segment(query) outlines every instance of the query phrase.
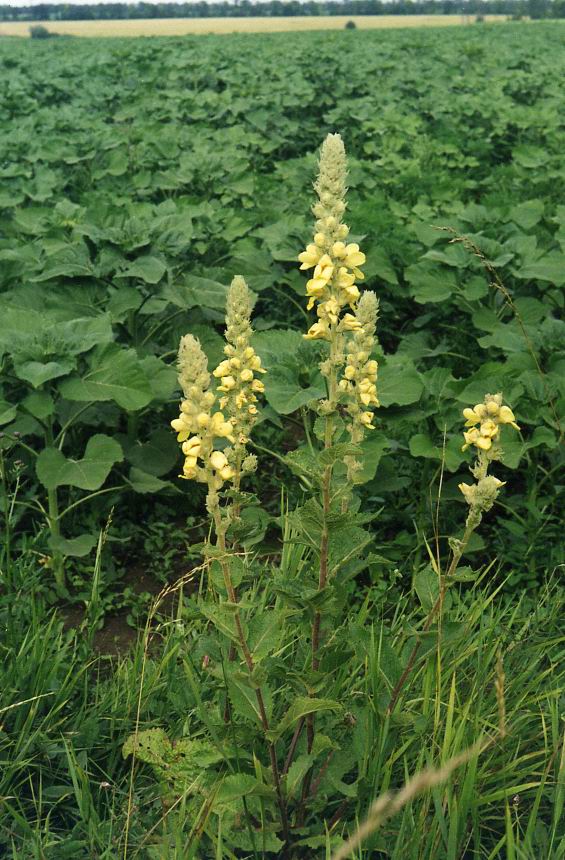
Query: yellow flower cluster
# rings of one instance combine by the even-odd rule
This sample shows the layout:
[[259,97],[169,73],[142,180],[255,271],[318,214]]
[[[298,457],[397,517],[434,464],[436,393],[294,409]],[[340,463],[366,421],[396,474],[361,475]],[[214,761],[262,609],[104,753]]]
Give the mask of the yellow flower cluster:
[[237,446],[244,446],[248,440],[250,432],[257,416],[257,394],[264,393],[264,383],[255,375],[265,373],[261,360],[250,343],[252,332],[250,321],[253,302],[251,293],[244,279],[238,276],[234,278],[228,293],[226,311],[226,345],[223,350],[227,358],[220,363],[212,374],[221,381],[217,390],[222,393],[219,406],[227,412],[233,427]]
[[206,358],[197,339],[189,334],[181,339],[178,358],[179,380],[184,396],[181,405],[179,417],[170,422],[176,432],[185,458],[182,477],[213,485],[216,489],[220,489],[225,481],[230,480],[234,473],[224,453],[214,449],[215,438],[224,438],[234,442],[233,427],[231,422],[226,420],[222,411],[213,411],[216,399],[214,393],[208,390],[211,381]]
[[346,178],[346,163],[344,146],[340,135],[334,134],[327,137],[321,148],[318,179],[315,188],[319,199],[313,208],[316,219],[314,239],[298,257],[302,270],[314,269],[312,278],[307,281],[308,311],[317,303],[318,322],[312,325],[305,338],[331,340],[331,329],[339,325],[339,331],[353,331],[356,325],[354,316],[348,312],[341,318],[342,310],[347,306],[354,309],[360,296],[356,281],[365,278],[360,268],[367,259],[356,243],[345,244],[350,228],[341,220],[345,210]]
[[514,414],[510,407],[503,405],[502,394],[486,394],[484,402],[463,410],[463,415],[466,420],[465,426],[471,428],[463,433],[465,440],[462,451],[472,446],[476,448],[478,457],[471,470],[477,482],[473,484],[460,483],[459,488],[470,508],[467,525],[474,528],[480,521],[482,514],[491,509],[504,483],[494,476],[487,474],[490,462],[500,458],[501,450],[499,444],[501,425],[507,424],[519,431]]
[[348,344],[349,350],[342,379],[339,384],[340,390],[348,395],[346,409],[352,420],[350,429],[353,442],[362,441],[364,429],[374,429],[372,407],[379,407],[376,386],[378,367],[377,361],[369,359],[374,343],[374,339],[378,308],[378,300],[373,292],[365,292],[361,298],[354,319],[355,325],[352,336]]
[[500,425],[508,424],[517,430],[520,429],[516,422],[514,414],[508,406],[502,405],[502,394],[486,395],[484,402],[463,410],[463,415],[466,420],[465,426],[471,428],[464,433],[464,440],[463,451],[474,445],[480,451],[489,451],[500,436]]

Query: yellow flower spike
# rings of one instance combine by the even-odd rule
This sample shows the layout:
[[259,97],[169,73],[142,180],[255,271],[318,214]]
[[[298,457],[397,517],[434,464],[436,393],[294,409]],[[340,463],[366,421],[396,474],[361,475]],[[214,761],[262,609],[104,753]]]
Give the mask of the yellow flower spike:
[[324,233],[320,232],[319,232],[314,235],[314,241],[317,246],[322,247],[325,245],[326,241],[326,237]]
[[253,380],[254,376],[253,372],[251,369],[247,368],[240,373],[240,380],[244,382],[249,382]]
[[[500,405],[495,401],[490,401],[486,404],[487,414],[490,416],[497,416],[500,410]],[[503,407],[507,409],[509,407]]]

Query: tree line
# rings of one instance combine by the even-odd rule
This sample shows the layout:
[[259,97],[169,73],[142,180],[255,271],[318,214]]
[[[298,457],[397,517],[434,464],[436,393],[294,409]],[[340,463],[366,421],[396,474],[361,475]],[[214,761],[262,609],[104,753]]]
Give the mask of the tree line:
[[527,16],[536,19],[565,18],[565,0],[386,0],[332,0],[325,2],[290,0],[260,0],[256,3],[249,0],[235,0],[231,2],[209,2],[199,0],[199,2],[183,3],[158,2],[88,4],[84,5],[44,3],[32,6],[0,6],[0,21],[40,21],[169,18],[264,17],[348,15],[367,15],[458,14],[475,16],[489,14],[501,14],[516,18]]

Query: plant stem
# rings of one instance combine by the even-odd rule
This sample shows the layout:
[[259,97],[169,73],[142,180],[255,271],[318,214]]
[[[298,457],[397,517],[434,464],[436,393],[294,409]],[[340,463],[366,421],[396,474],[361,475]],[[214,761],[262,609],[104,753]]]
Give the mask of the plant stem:
[[[446,574],[441,578],[439,595],[429,612],[426,618],[422,633],[428,632],[435,618],[443,606],[445,595],[449,581],[456,571],[461,558],[472,534],[479,522],[473,522],[467,525],[462,539],[459,543],[458,548],[454,553]],[[423,640],[418,638],[411,652],[406,666],[393,691],[386,712],[387,716],[392,713],[398,700],[400,694],[413,668]]]
[[[57,488],[48,489],[48,523],[52,539],[56,541],[61,537],[60,524],[60,515]],[[57,592],[62,595],[65,591],[65,582],[64,559],[61,551],[54,548],[52,558],[52,567],[56,585]],[[46,427],[45,433],[46,443],[48,447],[54,447],[54,436],[51,418]]]
[[[228,597],[230,601],[234,606],[234,617],[238,639],[247,668],[251,677],[254,670],[254,661],[246,639],[237,602],[237,595],[231,579],[231,572],[227,557],[225,534],[226,529],[222,519],[219,505],[217,501],[212,507],[212,511],[217,539],[217,546],[223,554],[219,560]],[[283,836],[288,845],[290,836],[286,805],[283,797],[275,746],[273,742],[267,740],[272,773],[280,811]],[[269,723],[261,689],[256,686],[255,691],[262,728],[266,736],[269,731]]]
[[3,449],[0,446],[0,477],[2,485],[4,504],[5,536],[4,546],[5,550],[6,568],[5,583],[9,592],[11,585],[11,524],[10,507],[8,497],[9,487]]

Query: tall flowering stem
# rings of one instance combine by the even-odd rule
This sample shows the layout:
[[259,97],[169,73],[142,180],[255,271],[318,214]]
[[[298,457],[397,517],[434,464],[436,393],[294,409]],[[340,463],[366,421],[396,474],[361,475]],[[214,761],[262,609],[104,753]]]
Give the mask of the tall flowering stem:
[[[257,395],[264,391],[263,383],[254,375],[263,372],[260,359],[250,345],[252,300],[251,294],[243,278],[236,277],[230,287],[227,298],[225,359],[212,373],[219,381],[216,392],[212,391],[207,359],[197,339],[188,334],[181,339],[178,356],[178,377],[183,393],[179,417],[171,422],[185,457],[182,478],[207,484],[206,506],[214,527],[216,538],[216,557],[220,565],[228,600],[232,605],[237,638],[248,672],[251,676],[256,666],[245,634],[231,573],[230,555],[226,540],[226,533],[233,518],[239,515],[239,495],[242,475],[255,469],[256,459],[246,455],[246,446],[257,415]],[[271,768],[280,811],[283,834],[287,843],[290,838],[285,800],[283,795],[275,745],[267,739]],[[255,687],[259,718],[266,736],[270,727],[261,688]],[[236,491],[234,506],[222,507],[220,493],[226,486]],[[231,443],[231,447],[218,448],[225,441]]]
[[[335,419],[341,407],[345,407],[350,419],[349,430],[352,443],[363,437],[362,427],[372,427],[370,406],[378,405],[375,386],[377,367],[369,358],[374,336],[377,308],[375,296],[360,303],[360,291],[357,283],[365,278],[360,268],[366,259],[358,244],[346,242],[350,229],[344,221],[347,171],[345,150],[340,134],[329,134],[321,147],[318,177],[314,187],[318,198],[313,207],[315,222],[313,240],[299,256],[302,270],[314,270],[306,285],[307,310],[316,309],[317,320],[303,337],[310,340],[323,340],[329,344],[329,355],[320,368],[327,384],[327,399],[320,402],[319,415],[325,418],[324,446],[327,450],[335,443],[338,425]],[[321,482],[322,524],[320,539],[318,588],[322,591],[327,587],[329,556],[329,520],[332,501],[332,465],[327,465],[323,471]],[[312,671],[317,673],[320,663],[321,613],[316,611],[312,625],[311,648]],[[310,753],[314,740],[314,714],[307,718],[307,745]],[[352,481],[356,465],[353,460],[348,465],[348,476]]]
[[[502,453],[500,442],[500,427],[506,424],[519,431],[515,418],[511,408],[503,404],[502,394],[486,394],[483,403],[462,410],[468,430],[464,431],[464,442],[462,449],[474,448],[478,456],[470,471],[476,480],[474,484],[460,483],[459,487],[469,507],[463,535],[461,539],[451,539],[452,558],[445,574],[441,577],[439,594],[426,619],[422,633],[428,632],[436,616],[441,612],[447,588],[456,572],[462,556],[474,531],[481,523],[483,515],[491,509],[505,483],[489,473],[490,464],[494,461],[500,460]],[[422,639],[417,639],[403,672],[394,689],[386,713],[392,713],[402,690],[413,668],[420,649]]]

